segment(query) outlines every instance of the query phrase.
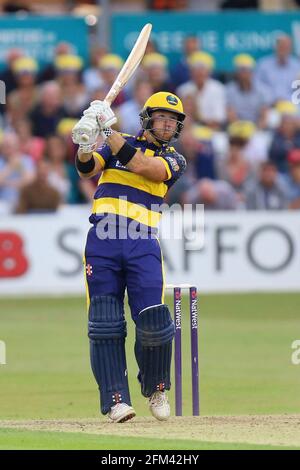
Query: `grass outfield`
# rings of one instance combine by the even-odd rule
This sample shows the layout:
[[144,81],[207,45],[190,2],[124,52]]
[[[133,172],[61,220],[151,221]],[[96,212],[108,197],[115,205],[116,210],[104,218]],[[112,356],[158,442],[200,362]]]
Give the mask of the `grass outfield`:
[[[300,412],[299,398],[300,394],[300,367],[291,364],[291,343],[299,338],[299,316],[300,294],[251,294],[245,295],[214,295],[200,296],[200,338],[201,414],[206,415],[296,414]],[[85,304],[85,298],[49,298],[29,299],[0,299],[0,340],[5,341],[7,349],[7,365],[0,367],[0,387],[1,393],[0,420],[79,419],[99,418],[98,396],[89,365]],[[128,339],[127,344],[128,364],[132,401],[138,416],[149,417],[146,401],[141,395],[136,379],[137,368],[133,353],[134,329],[128,315]],[[191,415],[191,389],[188,311],[185,307],[183,348],[184,372],[183,382],[184,414]],[[28,431],[28,439],[23,438],[25,448],[35,442],[34,431]],[[73,433],[74,443],[80,448],[86,444]],[[7,445],[12,445],[14,431],[4,431],[8,437]],[[66,434],[66,445],[71,445],[72,436]],[[202,436],[198,443],[193,440],[193,445],[202,445],[205,440]],[[41,433],[41,438],[46,446],[47,439]],[[2,431],[0,442],[5,442]],[[169,399],[174,403],[172,392]]]
[[238,450],[294,450],[298,448],[294,447],[257,445],[238,443],[209,442],[201,441],[177,440],[165,439],[167,440],[132,437],[130,438],[120,437],[116,440],[114,436],[109,435],[100,437],[95,435],[89,434],[49,432],[39,432],[20,430],[0,429],[0,450],[21,450],[25,449],[34,450],[108,450],[154,450]]

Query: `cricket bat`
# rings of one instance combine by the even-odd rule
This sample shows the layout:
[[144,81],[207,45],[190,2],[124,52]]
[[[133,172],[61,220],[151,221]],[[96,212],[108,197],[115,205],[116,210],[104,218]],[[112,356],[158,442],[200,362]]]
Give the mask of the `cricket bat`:
[[[106,96],[104,101],[105,101],[111,105],[119,93],[123,88],[132,76],[139,65],[144,55],[146,48],[151,33],[152,25],[149,23],[144,26],[139,35],[127,59],[112,86]],[[85,137],[83,134],[82,138],[84,139]],[[88,136],[86,136],[88,142]]]

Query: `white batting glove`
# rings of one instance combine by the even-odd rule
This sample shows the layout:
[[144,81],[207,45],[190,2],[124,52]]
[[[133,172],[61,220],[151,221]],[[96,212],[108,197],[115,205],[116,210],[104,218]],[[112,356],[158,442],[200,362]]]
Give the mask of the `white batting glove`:
[[100,129],[103,130],[109,128],[118,121],[109,104],[104,101],[94,100],[96,101],[91,102],[90,108],[89,109],[93,110],[96,114],[97,119]]
[[85,153],[89,153],[95,150],[97,146],[97,140],[99,136],[100,130],[95,113],[85,110],[83,116],[77,123],[74,127],[72,131],[72,139],[74,143],[79,145],[79,150]]

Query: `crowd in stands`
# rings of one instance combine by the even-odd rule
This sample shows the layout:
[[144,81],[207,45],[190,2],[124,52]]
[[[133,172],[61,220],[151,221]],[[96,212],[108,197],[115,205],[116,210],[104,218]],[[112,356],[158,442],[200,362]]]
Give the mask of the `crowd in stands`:
[[[218,74],[214,57],[203,50],[196,37],[186,37],[183,57],[174,66],[169,66],[167,57],[161,54],[155,44],[150,43],[142,64],[129,84],[118,96],[113,107],[119,120],[115,129],[134,135],[140,130],[139,113],[148,97],[156,91],[174,91],[182,100],[187,117],[180,139],[173,146],[186,157],[188,164],[187,171],[169,193],[167,203],[204,203],[207,210],[266,210],[300,209],[300,108],[292,96],[293,92],[292,83],[300,77],[300,60],[293,55],[290,36],[284,35],[278,37],[273,54],[258,61],[246,53],[237,55],[233,62],[234,73],[226,76]],[[0,124],[0,214],[54,211],[63,204],[84,204],[92,201],[98,178],[80,180],[74,166],[76,149],[71,138],[71,130],[91,101],[104,98],[123,64],[122,58],[97,46],[92,50],[90,65],[84,69],[82,59],[75,54],[71,44],[61,43],[57,46],[54,62],[42,70],[32,57],[24,56],[22,51],[14,49],[8,51],[6,68],[0,75],[6,86],[6,105],[1,105]]]

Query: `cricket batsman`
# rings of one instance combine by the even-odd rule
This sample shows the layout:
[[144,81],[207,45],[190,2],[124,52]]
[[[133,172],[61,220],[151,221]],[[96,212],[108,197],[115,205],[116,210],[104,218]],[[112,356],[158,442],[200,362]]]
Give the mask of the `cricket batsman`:
[[[124,310],[124,296],[126,288],[132,318],[136,327],[135,354],[139,370],[138,378],[140,382],[142,395],[149,398],[149,405],[152,415],[159,420],[167,420],[170,415],[170,405],[165,391],[170,389],[170,373],[174,324],[168,307],[164,302],[164,278],[162,254],[157,236],[157,229],[161,215],[160,207],[168,190],[185,171],[187,161],[169,144],[179,137],[185,117],[180,99],[172,93],[159,92],[152,95],[146,102],[140,114],[142,131],[135,137],[114,131],[111,126],[117,122],[115,114],[105,101],[93,101],[73,130],[73,142],[79,145],[76,161],[77,170],[81,178],[89,178],[101,173],[90,218],[92,225],[88,233],[84,256],[85,264],[88,304],[88,335],[90,342],[90,352],[91,366],[100,391],[101,412],[115,422],[124,422],[136,416],[130,397],[125,351],[126,325]],[[97,140],[100,134],[105,142],[97,149]]]

